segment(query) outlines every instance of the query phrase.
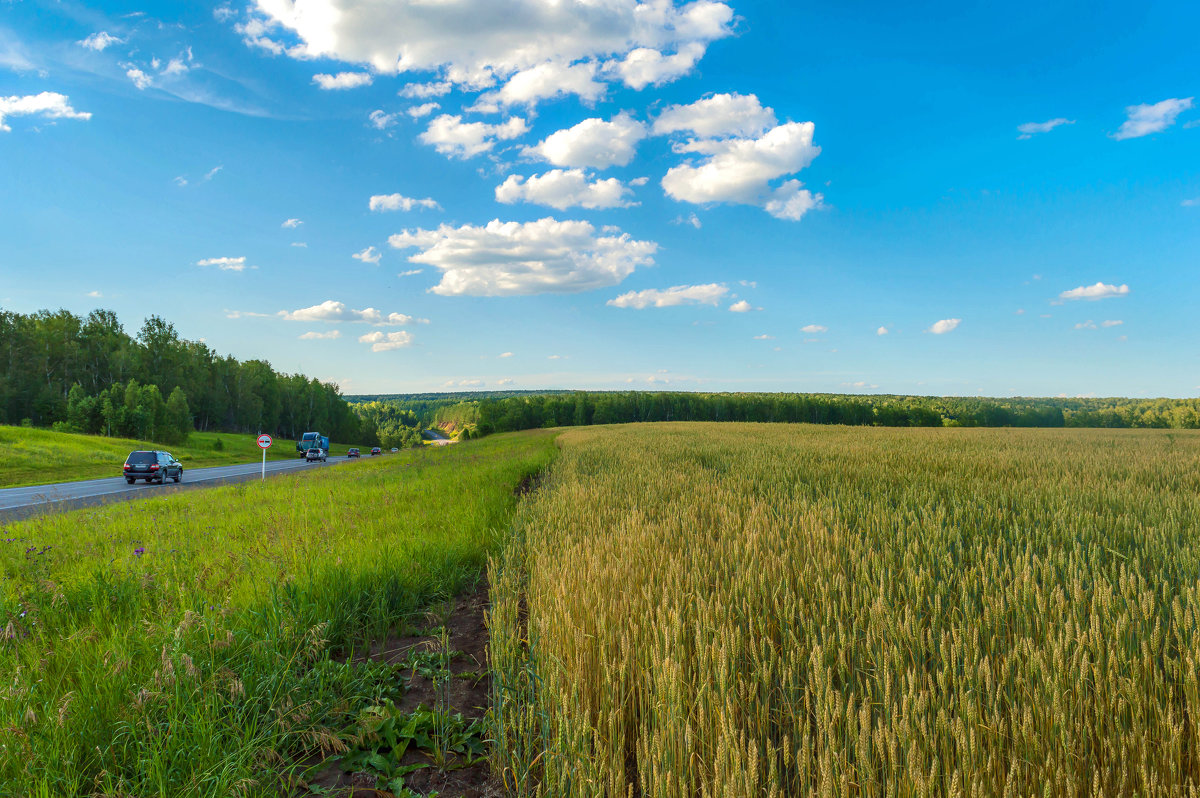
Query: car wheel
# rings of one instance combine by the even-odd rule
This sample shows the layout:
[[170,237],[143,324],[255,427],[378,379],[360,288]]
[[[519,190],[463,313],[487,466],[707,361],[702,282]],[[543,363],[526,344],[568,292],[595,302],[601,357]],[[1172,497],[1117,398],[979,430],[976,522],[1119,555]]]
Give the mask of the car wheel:
[[174,478],[174,482],[177,484],[182,481],[183,474],[183,470],[181,468],[178,473]]
[[130,478],[126,478],[126,482],[130,485],[134,484],[135,480],[136,479]]

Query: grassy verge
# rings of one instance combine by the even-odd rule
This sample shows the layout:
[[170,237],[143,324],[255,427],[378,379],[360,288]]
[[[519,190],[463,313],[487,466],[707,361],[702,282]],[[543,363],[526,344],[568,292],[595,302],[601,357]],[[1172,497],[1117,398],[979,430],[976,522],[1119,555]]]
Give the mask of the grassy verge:
[[[184,445],[175,446],[159,443],[0,425],[0,451],[5,452],[0,467],[0,488],[119,476],[122,464],[130,451],[141,449],[159,449],[169,451],[187,467],[192,468],[235,464],[262,460],[255,435],[226,433],[193,433]],[[299,457],[294,441],[277,439],[268,451],[268,460],[295,459]],[[344,456],[350,444],[331,442],[330,456]]]
[[0,796],[109,795],[278,796],[292,762],[341,749],[344,730],[366,705],[387,702],[399,681],[388,667],[346,662],[353,650],[393,629],[431,601],[453,595],[473,580],[515,507],[514,486],[546,465],[556,452],[552,435],[540,431],[373,460],[356,469],[324,469],[264,483],[255,482],[31,520],[3,527],[0,543]]
[[800,796],[1195,795],[1200,778],[1200,434],[1188,432],[1077,430],[909,430],[796,426],[665,424],[571,431],[559,437],[564,451],[545,484],[519,516],[518,534],[493,565],[492,663],[497,673],[500,771],[519,795]]

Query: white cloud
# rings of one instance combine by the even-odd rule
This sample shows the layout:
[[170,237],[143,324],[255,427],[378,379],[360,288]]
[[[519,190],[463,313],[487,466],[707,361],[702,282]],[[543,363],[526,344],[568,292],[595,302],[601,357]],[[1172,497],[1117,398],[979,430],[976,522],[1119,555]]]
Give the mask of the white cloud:
[[406,112],[411,118],[415,119],[422,118],[429,115],[441,107],[439,103],[435,102],[429,102],[408,108]]
[[670,223],[681,225],[685,224],[693,226],[696,230],[702,227],[701,219],[694,212],[685,217],[681,215],[670,221]]
[[93,114],[89,112],[78,112],[70,104],[69,98],[65,95],[53,92],[42,92],[35,95],[15,96],[0,96],[0,132],[8,132],[12,128],[6,124],[6,117],[23,116],[39,116],[49,119],[66,119],[89,120]]
[[223,170],[223,165],[218,165],[210,170],[204,175],[203,180],[206,181],[211,181],[216,174]]
[[1200,197],[1196,198],[1186,199],[1181,202],[1181,207],[1193,207],[1200,206]]
[[198,261],[196,265],[202,267],[215,266],[220,270],[241,272],[247,268],[245,255],[240,257],[220,257],[203,259]]
[[511,378],[504,378],[497,380],[495,384],[498,386],[505,386],[513,384],[514,380]]
[[398,92],[398,96],[411,99],[425,99],[442,96],[450,92],[452,88],[452,83],[445,81],[440,82],[424,83],[415,83],[406,85]]
[[739,285],[753,289],[757,289],[757,282],[748,280],[739,280],[738,283]]
[[1094,321],[1088,319],[1087,321],[1074,324],[1074,329],[1078,330],[1083,329],[1096,329],[1097,327]]
[[307,248],[308,246],[306,242],[292,242],[289,246],[300,248]]
[[747,300],[741,300],[736,302],[729,307],[729,311],[740,313],[748,312],[754,309],[752,305]]
[[293,229],[297,228],[304,223],[303,221],[297,218],[290,218],[286,220],[281,224],[281,228]]
[[1090,286],[1082,286],[1062,292],[1059,296],[1059,301],[1080,300],[1086,300],[1093,301],[1111,297],[1129,295],[1130,289],[1126,283],[1119,286],[1098,282]]
[[328,300],[317,305],[292,311],[279,311],[278,316],[288,321],[357,322],[373,324],[379,326],[405,326],[415,323],[428,323],[428,319],[421,319],[405,314],[391,313],[386,316],[380,311],[370,307],[360,310],[350,309],[341,301]]
[[357,339],[361,343],[372,343],[371,352],[381,352],[393,350],[409,346],[413,340],[410,332],[401,330],[387,333],[376,331],[362,335]]
[[355,72],[341,72],[335,75],[325,74],[315,74],[312,79],[322,90],[342,90],[356,88],[372,84],[372,77],[369,73]]
[[712,283],[711,284],[674,286],[667,289],[647,289],[635,292],[629,292],[607,301],[607,305],[622,308],[644,309],[650,307],[660,308],[690,304],[707,304],[715,306],[728,293],[728,289],[724,284]]
[[534,174],[527,179],[517,175],[511,175],[495,189],[496,201],[509,204],[521,201],[553,207],[561,210],[576,206],[592,209],[629,207],[634,204],[628,199],[633,192],[616,177],[588,182],[587,174],[581,169],[560,170],[556,169],[541,175]]
[[962,320],[957,318],[938,320],[926,331],[936,335],[946,334],[956,329],[960,324]]
[[299,340],[331,340],[340,338],[341,332],[335,329],[324,333],[312,331],[305,333],[299,336]]
[[151,77],[142,70],[135,67],[129,67],[126,71],[126,75],[134,84],[139,90],[143,90],[151,86],[153,82]]
[[644,47],[635,48],[621,59],[607,62],[604,66],[605,72],[617,76],[628,86],[638,91],[649,85],[660,86],[690,72],[705,53],[706,45],[699,42],[692,42],[680,47],[677,52],[668,55],[659,49]]
[[[238,26],[249,44],[301,59],[324,58],[369,65],[374,71],[389,74],[420,71],[440,73],[447,82],[485,88],[504,78],[546,63],[569,64],[614,56],[627,58],[641,48],[680,54],[682,61],[639,71],[632,66],[620,68],[630,85],[641,86],[687,70],[702,55],[705,43],[730,35],[734,11],[724,3],[702,0],[677,5],[675,0],[608,0],[604,2],[546,2],[542,0],[459,0],[455,2],[387,3],[344,0],[257,0],[256,27]],[[266,36],[267,32],[296,41],[290,47]]]
[[820,152],[820,148],[812,144],[814,126],[812,122],[798,123],[789,122],[775,127],[757,139],[699,140],[677,145],[677,152],[700,154],[703,158],[699,164],[684,164],[670,168],[662,181],[664,191],[674,199],[693,203],[728,202],[761,206],[777,218],[797,220],[810,210],[820,206],[823,197],[802,188],[798,180],[790,180],[775,188],[770,187],[770,181],[806,167]]
[[1127,119],[1112,137],[1117,140],[1135,138],[1159,132],[1171,126],[1179,114],[1191,108],[1193,104],[1193,97],[1168,99],[1152,104],[1143,104],[1126,107]]
[[743,95],[734,93],[713,95],[688,105],[673,105],[664,110],[654,122],[653,132],[659,136],[683,131],[702,138],[718,138],[731,136],[748,137],[761,135],[765,130],[776,126],[777,122],[773,109],[762,107],[756,95]]
[[185,177],[181,176],[176,176],[173,180],[178,187],[183,187],[188,185],[188,181]]
[[254,318],[272,318],[271,314],[262,313],[247,311],[240,311],[225,309],[225,317],[229,319]]
[[540,158],[560,167],[590,167],[602,169],[612,166],[626,166],[636,154],[637,145],[647,134],[646,126],[626,112],[622,112],[607,122],[598,118],[589,118],[570,128],[557,131],[535,146],[524,149],[525,156]]
[[391,211],[410,211],[415,208],[423,208],[439,210],[441,206],[431,198],[418,199],[406,197],[398,193],[386,195],[372,195],[369,199],[369,210],[378,212]]
[[397,277],[405,277],[418,275],[423,273],[424,269],[412,269],[402,272],[398,273]]
[[605,95],[606,84],[596,81],[597,67],[594,63],[584,62],[569,65],[559,62],[550,61],[516,72],[501,89],[481,95],[471,109],[482,112],[495,112],[503,108],[519,105],[532,106],[541,100],[568,95],[576,95],[585,102],[592,103]]
[[378,264],[381,258],[381,254],[373,246],[369,246],[361,251],[352,255],[352,257],[365,263]]
[[1017,139],[1023,140],[1030,139],[1033,135],[1048,132],[1061,125],[1070,125],[1075,123],[1074,120],[1068,120],[1064,118],[1055,118],[1045,122],[1035,123],[1026,123],[1019,125],[1017,129],[1020,134]]
[[546,359],[553,360],[568,359],[568,357],[566,356],[555,354],[556,355],[551,355]]
[[808,324],[801,328],[802,333],[814,334],[827,332],[828,328],[825,326],[817,324]]
[[467,158],[489,151],[493,148],[496,141],[510,140],[524,135],[529,129],[527,122],[519,117],[510,117],[501,124],[488,124],[480,122],[463,122],[461,116],[443,114],[431,120],[428,127],[419,137],[422,142],[433,145],[439,153],[452,157]]
[[1124,323],[1123,320],[1106,320],[1101,323],[1101,326],[1105,328],[1109,328],[1122,325]]
[[384,130],[397,124],[399,118],[399,114],[388,114],[380,109],[375,109],[369,115],[369,120],[372,126],[379,130]]
[[760,335],[754,336],[754,340],[774,340],[776,337],[768,334],[764,334]]
[[103,31],[92,34],[77,43],[83,47],[89,49],[99,52],[114,44],[123,43],[124,40]]
[[876,331],[876,336],[881,336],[888,335],[890,332],[888,328],[884,326],[880,326]]
[[572,293],[616,285],[641,265],[651,265],[658,245],[653,242],[633,240],[629,235],[619,232],[597,235],[594,225],[583,221],[559,221],[548,217],[529,223],[491,221],[485,226],[465,225],[461,227],[442,225],[435,230],[418,229],[390,236],[389,243],[397,249],[418,248],[420,252],[409,257],[410,262],[434,266],[442,272],[441,283],[429,290],[440,295],[506,296],[545,293]]
[[97,290],[86,293],[87,297],[96,298],[102,298],[103,294]]
[[504,352],[497,356],[500,358],[509,358],[513,356],[513,352]]

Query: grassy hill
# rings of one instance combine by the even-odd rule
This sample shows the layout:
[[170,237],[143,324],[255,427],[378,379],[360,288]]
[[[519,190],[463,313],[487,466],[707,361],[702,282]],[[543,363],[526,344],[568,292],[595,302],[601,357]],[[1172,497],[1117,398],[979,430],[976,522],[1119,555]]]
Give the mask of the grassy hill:
[[[122,463],[129,452],[139,449],[159,449],[169,451],[188,468],[227,465],[261,460],[261,451],[256,444],[256,436],[242,433],[192,433],[186,444],[175,446],[159,443],[0,425],[0,450],[4,453],[0,461],[0,488],[97,478],[120,475]],[[295,441],[276,439],[268,452],[268,459],[276,460],[296,458]],[[351,444],[331,442],[331,456],[343,455]]]

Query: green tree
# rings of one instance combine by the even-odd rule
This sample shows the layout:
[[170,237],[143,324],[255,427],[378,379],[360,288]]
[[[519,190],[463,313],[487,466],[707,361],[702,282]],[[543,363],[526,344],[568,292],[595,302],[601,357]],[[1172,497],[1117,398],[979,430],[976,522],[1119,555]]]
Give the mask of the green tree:
[[193,428],[193,422],[186,395],[181,387],[176,386],[172,391],[166,403],[163,440],[176,444],[185,442]]

